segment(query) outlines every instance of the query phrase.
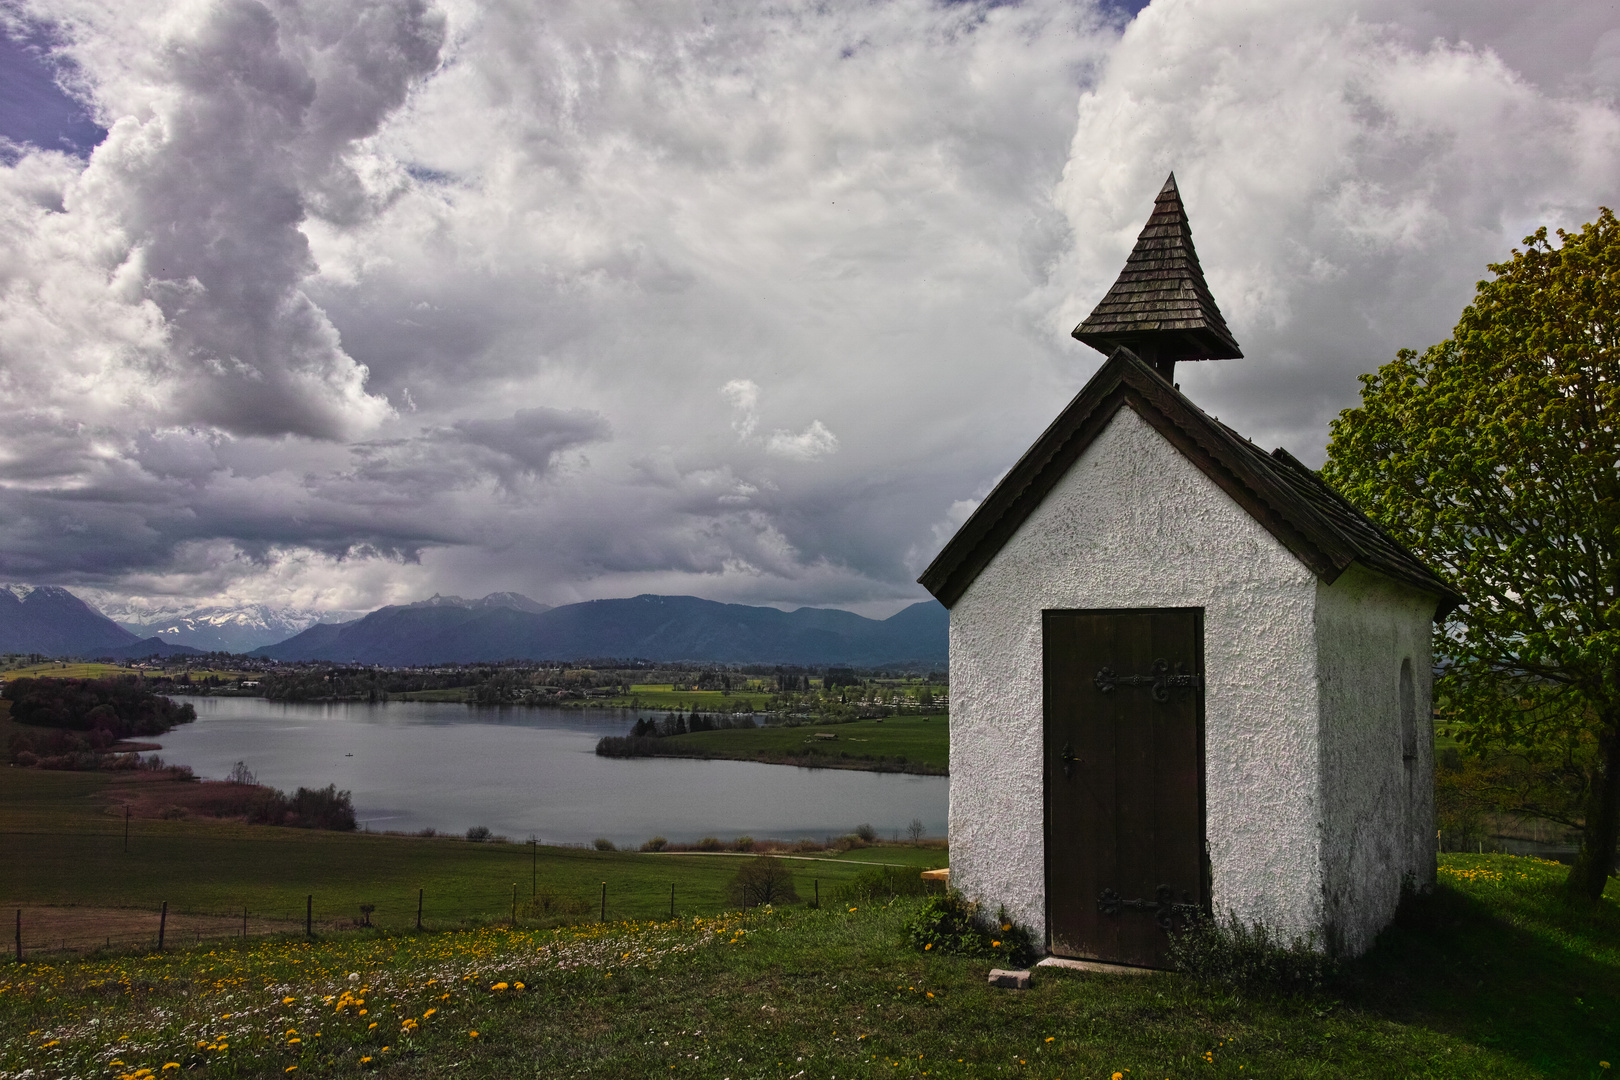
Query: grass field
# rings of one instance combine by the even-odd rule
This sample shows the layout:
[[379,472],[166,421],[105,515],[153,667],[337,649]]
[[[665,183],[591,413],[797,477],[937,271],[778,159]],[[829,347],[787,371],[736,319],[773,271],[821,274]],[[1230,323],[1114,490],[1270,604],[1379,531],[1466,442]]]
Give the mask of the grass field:
[[755,708],[764,708],[774,695],[767,692],[751,692],[734,691],[728,694],[716,691],[673,690],[673,684],[634,684],[631,688],[631,697],[611,699],[615,704],[628,704],[633,698],[643,708],[689,711],[696,705],[700,710],[725,708],[734,709],[739,701]]
[[[862,759],[878,759],[890,762],[901,760],[922,768],[910,771],[946,772],[949,762],[949,723],[944,715],[930,717],[902,716],[829,725],[718,730],[669,737],[662,742],[689,750],[696,756],[802,764],[823,764],[828,767],[858,767]],[[817,734],[835,734],[834,740],[821,740]]]
[[134,667],[115,664],[47,661],[42,663],[26,665],[0,670],[0,675],[7,679],[24,678],[65,678],[92,679],[118,675],[134,675],[144,673]]
[[[427,924],[442,926],[509,916],[515,883],[520,905],[542,892],[561,902],[599,911],[602,881],[608,882],[607,911],[612,919],[644,919],[668,912],[672,884],[678,913],[707,914],[721,910],[740,860],[722,855],[663,856],[515,844],[272,828],[206,820],[135,820],[126,853],[121,818],[108,813],[106,798],[129,780],[110,774],[45,772],[3,767],[0,780],[0,910],[28,905],[156,909],[165,900],[173,911],[215,913],[249,911],[256,916],[302,921],[307,897],[313,895],[316,921],[339,926],[360,917],[360,904],[376,904],[371,920],[385,929],[414,926],[419,888]],[[850,879],[868,864],[861,855],[925,868],[944,864],[943,850],[884,846],[811,861],[790,860],[797,888],[806,897]]]
[[955,1077],[1126,1078],[1610,1078],[1620,1052],[1620,917],[1614,899],[1595,911],[1568,911],[1555,896],[1561,868],[1504,856],[1445,856],[1439,893],[1412,905],[1372,952],[1317,990],[1291,994],[1227,989],[1170,974],[1110,975],[1040,969],[1027,993],[992,989],[985,982],[986,961],[916,951],[905,939],[914,899],[540,931],[494,927],[419,935],[370,932],[238,942],[155,955],[101,957],[0,968],[0,1076],[132,1076],[198,1072],[218,1076],[520,1076],[778,1078]]

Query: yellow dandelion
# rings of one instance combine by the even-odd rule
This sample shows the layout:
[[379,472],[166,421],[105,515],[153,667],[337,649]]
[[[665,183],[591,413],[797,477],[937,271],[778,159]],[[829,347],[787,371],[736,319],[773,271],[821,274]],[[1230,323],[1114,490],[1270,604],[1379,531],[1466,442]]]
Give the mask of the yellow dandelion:
[[373,1060],[371,1056],[365,1056],[360,1059],[360,1064],[364,1065],[369,1063]]
[[291,996],[287,996],[282,999],[282,1004],[290,1004],[295,1002],[296,998]]
[[925,946],[925,951],[929,951],[933,948],[933,944],[928,942]]
[[503,991],[509,988],[507,982],[499,982],[490,987],[494,991]]
[[479,1033],[475,1030],[469,1031],[469,1037],[474,1038],[479,1037]]
[[179,1063],[175,1062],[164,1063],[161,1071],[166,1071],[170,1069],[178,1069],[181,1067]]
[[1049,1043],[1053,1042],[1055,1037],[1046,1037],[1045,1042]]
[[518,991],[522,991],[526,989],[525,984],[521,982],[515,982],[514,985],[514,989]]

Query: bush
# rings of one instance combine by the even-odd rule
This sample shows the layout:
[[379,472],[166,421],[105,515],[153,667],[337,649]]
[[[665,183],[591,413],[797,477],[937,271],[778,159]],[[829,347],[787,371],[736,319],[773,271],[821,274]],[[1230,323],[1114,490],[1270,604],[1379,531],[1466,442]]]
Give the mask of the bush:
[[333,784],[321,789],[299,788],[289,801],[290,822],[294,827],[340,831],[353,831],[357,825],[350,792],[337,790]]
[[1225,925],[1205,916],[1195,919],[1173,937],[1168,956],[1175,969],[1198,980],[1224,985],[1235,989],[1292,991],[1318,986],[1337,969],[1332,959],[1318,949],[1314,934],[1294,937],[1287,942],[1275,931],[1258,922],[1246,925],[1230,913]]
[[854,835],[867,844],[873,844],[876,840],[876,832],[873,826],[868,823],[864,823],[856,827]]
[[864,870],[849,881],[835,888],[831,896],[834,901],[847,903],[877,900],[891,900],[897,897],[925,895],[942,891],[943,887],[941,883],[924,880],[920,871],[914,868],[880,866]]
[[732,899],[741,906],[755,906],[766,904],[796,903],[800,899],[793,884],[791,872],[782,860],[770,855],[763,855],[745,862],[731,882]]
[[723,850],[724,845],[716,838],[711,836],[700,839],[695,846],[695,850],[709,852],[719,851]]
[[603,837],[598,837],[593,842],[594,848],[598,851],[610,852],[616,850],[616,845],[611,839]]
[[740,836],[733,842],[733,850],[744,853],[751,852],[755,846],[755,842],[753,838],[748,836]]
[[666,838],[661,836],[657,836],[645,842],[641,845],[640,850],[644,852],[659,852],[664,850],[667,846],[668,842]]
[[480,825],[469,828],[465,834],[467,841],[477,843],[487,841],[492,835],[491,830],[487,827]]
[[987,919],[977,906],[966,901],[959,893],[948,891],[929,898],[907,924],[906,930],[910,942],[921,951],[935,951],[997,960],[1012,968],[1026,967],[1037,956],[1028,930],[1013,923],[1001,909],[995,920]]

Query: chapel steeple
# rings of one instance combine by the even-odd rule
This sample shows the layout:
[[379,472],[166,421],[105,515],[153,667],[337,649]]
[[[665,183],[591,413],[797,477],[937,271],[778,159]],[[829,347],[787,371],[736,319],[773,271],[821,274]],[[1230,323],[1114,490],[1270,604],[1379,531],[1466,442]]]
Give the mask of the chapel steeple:
[[1106,354],[1123,345],[1132,350],[1168,381],[1172,381],[1175,361],[1242,358],[1241,350],[1228,329],[1206,283],[1192,241],[1188,219],[1172,172],[1156,198],[1155,206],[1121,274],[1097,307],[1073,332],[1074,337]]

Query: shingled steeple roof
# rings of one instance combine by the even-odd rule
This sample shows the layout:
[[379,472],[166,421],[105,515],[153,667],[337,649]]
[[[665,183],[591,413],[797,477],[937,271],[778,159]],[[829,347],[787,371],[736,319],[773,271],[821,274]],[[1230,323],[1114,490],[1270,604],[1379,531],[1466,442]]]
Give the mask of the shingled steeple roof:
[[1155,207],[1120,275],[1098,306],[1073,332],[1074,337],[1108,355],[1121,345],[1130,349],[1169,378],[1175,361],[1242,358],[1241,350],[1228,329],[1206,283],[1192,241],[1189,222],[1172,172],[1156,198]]

